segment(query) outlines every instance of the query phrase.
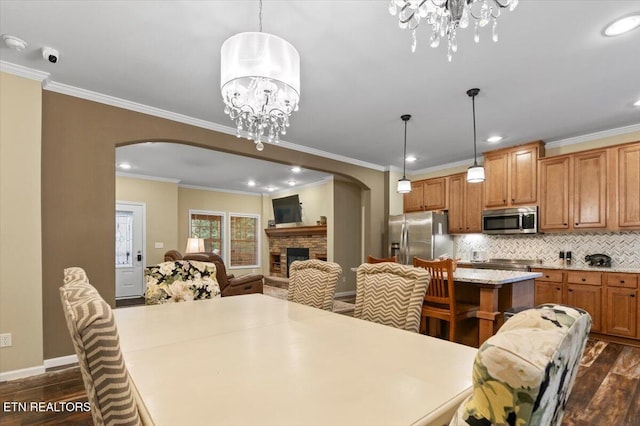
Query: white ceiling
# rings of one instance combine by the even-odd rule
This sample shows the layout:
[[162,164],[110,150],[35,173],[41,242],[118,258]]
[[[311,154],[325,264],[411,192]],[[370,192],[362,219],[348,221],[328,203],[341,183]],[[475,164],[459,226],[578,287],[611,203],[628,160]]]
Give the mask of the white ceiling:
[[[451,63],[447,62],[445,43],[435,50],[428,46],[429,28],[418,28],[418,50],[410,52],[410,32],[398,29],[397,18],[388,15],[388,1],[264,1],[263,8],[263,30],[287,39],[301,55],[301,105],[284,140],[303,150],[317,150],[383,167],[402,167],[403,113],[414,115],[408,126],[408,152],[419,159],[406,167],[410,171],[471,159],[473,152],[471,101],[465,92],[474,86],[482,89],[476,101],[479,152],[540,139],[549,142],[640,123],[640,108],[631,105],[640,98],[640,29],[616,38],[603,37],[600,32],[608,22],[640,9],[640,1],[523,0],[514,12],[504,11],[498,23],[500,42],[492,43],[489,26],[482,31],[480,44],[473,44],[471,28],[458,31],[459,48]],[[258,1],[0,1],[0,33],[21,36],[30,46],[20,53],[1,46],[0,60],[49,73],[51,81],[165,110],[234,129],[224,112],[219,87],[220,70],[219,51],[225,39],[238,32],[258,30]],[[175,163],[170,172],[185,184],[245,190],[246,172],[255,166],[238,163],[222,177],[213,167],[203,183],[180,173],[190,168],[187,161],[184,168]],[[150,144],[118,149],[118,161],[141,162],[130,172],[161,176],[152,167],[168,155],[181,158],[175,151]],[[53,65],[43,60],[39,49],[46,45],[60,50],[60,61]],[[483,140],[494,133],[506,137],[500,144],[489,144]],[[193,159],[190,147],[184,147],[184,157]],[[240,187],[232,184],[240,180],[236,172],[245,179]],[[226,163],[227,158],[204,161]],[[289,167],[276,166],[284,175]]]

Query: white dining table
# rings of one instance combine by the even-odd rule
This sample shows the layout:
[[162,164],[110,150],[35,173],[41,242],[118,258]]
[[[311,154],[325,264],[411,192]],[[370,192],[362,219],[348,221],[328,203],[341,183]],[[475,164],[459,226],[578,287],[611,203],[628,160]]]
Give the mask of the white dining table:
[[144,414],[156,425],[296,425],[440,425],[448,423],[460,402],[471,392],[473,363],[477,349],[259,294],[252,294],[208,300],[116,309],[115,314],[125,363],[143,405]]

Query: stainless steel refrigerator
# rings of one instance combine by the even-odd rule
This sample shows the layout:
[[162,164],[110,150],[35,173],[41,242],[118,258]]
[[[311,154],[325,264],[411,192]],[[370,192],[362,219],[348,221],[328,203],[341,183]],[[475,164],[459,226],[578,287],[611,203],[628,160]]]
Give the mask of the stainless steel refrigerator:
[[453,239],[448,233],[447,213],[425,212],[415,212],[401,215],[390,216],[388,229],[389,235],[389,252],[391,256],[395,255],[398,263],[412,265],[414,256],[425,259],[435,259],[442,255],[446,254],[453,258]]

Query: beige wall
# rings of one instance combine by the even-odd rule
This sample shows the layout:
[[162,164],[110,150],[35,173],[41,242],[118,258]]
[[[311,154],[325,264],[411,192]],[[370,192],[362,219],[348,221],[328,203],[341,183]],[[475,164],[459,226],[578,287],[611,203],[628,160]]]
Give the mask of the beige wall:
[[[178,187],[175,183],[116,176],[116,201],[124,201],[144,203],[146,207],[146,257],[145,265],[152,265],[164,261],[164,252],[178,247]],[[155,248],[156,241],[163,243],[164,248]]]
[[336,292],[354,292],[356,288],[356,274],[350,269],[359,265],[363,262],[362,256],[361,241],[362,214],[361,189],[353,184],[344,181],[334,180],[333,196],[335,209],[333,233],[334,239],[334,250],[333,261],[341,265],[343,271],[341,279],[336,288]]
[[41,87],[39,82],[0,72],[0,333],[11,333],[13,346],[0,349],[0,373],[42,365],[43,361],[41,215],[41,114],[42,108]]
[[[214,211],[227,213],[234,213],[257,214],[261,216],[261,222],[266,223],[262,217],[262,197],[258,195],[241,194],[228,192],[186,188],[180,187],[178,191],[178,219],[177,223],[178,235],[178,241],[177,250],[183,253],[189,236],[189,210],[199,210]],[[228,260],[228,256],[223,256],[228,273],[232,273],[238,276],[247,273],[261,273],[260,269],[253,269],[239,268],[231,269]],[[263,232],[261,234],[261,245],[263,245],[265,236]],[[262,265],[267,262],[263,256],[261,260]],[[228,232],[228,222],[226,228],[224,232]]]
[[263,152],[256,151],[254,145],[226,134],[45,90],[42,94],[42,216],[43,271],[42,296],[43,302],[44,358],[52,358],[72,354],[73,350],[60,306],[58,291],[64,268],[73,265],[83,266],[92,282],[107,302],[113,305],[115,301],[114,239],[115,165],[115,148],[126,144],[160,140],[177,142],[325,172],[350,178],[366,191],[365,248],[380,246],[381,235],[369,229],[379,229],[384,221],[384,178],[382,172],[302,152],[292,151],[277,145],[268,145]]

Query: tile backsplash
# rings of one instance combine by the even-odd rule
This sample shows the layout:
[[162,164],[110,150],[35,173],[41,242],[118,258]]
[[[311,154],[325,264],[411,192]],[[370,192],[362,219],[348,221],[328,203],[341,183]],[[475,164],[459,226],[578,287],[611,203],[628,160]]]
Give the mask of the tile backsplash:
[[612,258],[612,266],[624,268],[640,268],[640,232],[621,232],[619,233],[578,233],[556,234],[537,234],[528,236],[518,235],[507,235],[503,236],[476,234],[454,236],[456,256],[463,259],[470,259],[472,250],[485,250],[488,258],[531,259],[542,259],[543,263],[552,263],[558,260],[559,251],[571,251],[574,265],[586,265],[584,259],[585,255],[598,253],[607,254]]

